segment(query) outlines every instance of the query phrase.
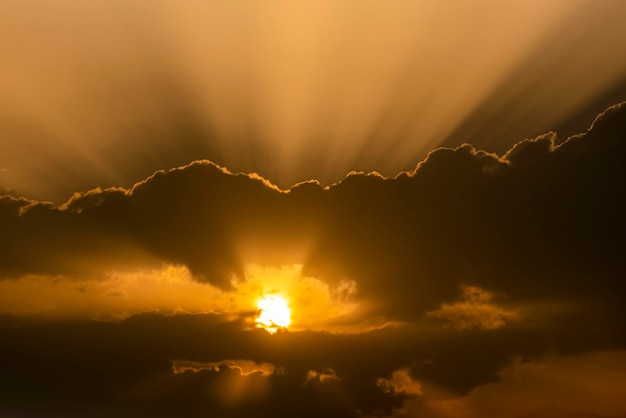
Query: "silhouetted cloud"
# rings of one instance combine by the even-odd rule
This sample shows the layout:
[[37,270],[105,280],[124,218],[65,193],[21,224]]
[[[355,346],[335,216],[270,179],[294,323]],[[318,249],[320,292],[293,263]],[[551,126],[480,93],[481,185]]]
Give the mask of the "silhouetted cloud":
[[517,311],[504,308],[493,303],[494,296],[488,292],[476,287],[470,286],[462,286],[462,300],[451,304],[444,303],[439,309],[425,313],[429,317],[436,318],[444,320],[448,324],[458,329],[469,329],[474,328],[493,329],[497,329],[505,326],[507,322],[519,320],[521,319]]
[[593,417],[624,417],[626,408],[626,391],[621,383],[626,375],[626,351],[602,351],[567,357],[555,355],[529,362],[523,362],[518,359],[499,373],[501,381],[476,388],[467,396],[445,401],[427,401],[419,405],[406,405],[410,408],[415,407],[423,417],[479,417],[483,418],[496,417],[539,417],[548,416]]

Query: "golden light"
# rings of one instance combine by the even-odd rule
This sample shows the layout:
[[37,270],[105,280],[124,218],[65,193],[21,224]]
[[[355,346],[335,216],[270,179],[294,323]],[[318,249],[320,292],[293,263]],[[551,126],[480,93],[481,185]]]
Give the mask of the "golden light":
[[205,157],[235,172],[256,172],[282,188],[313,177],[326,185],[339,181],[350,171],[377,171],[388,176],[413,168],[434,148],[470,140],[475,146],[506,149],[516,139],[557,128],[621,83],[626,72],[626,54],[620,54],[626,30],[623,20],[626,2],[553,1],[448,1],[307,0],[144,2],[89,2],[32,0],[27,2],[13,1],[1,10],[6,18],[0,42],[0,184],[25,196],[62,202],[75,191],[101,186],[130,185],[158,170],[178,166]]
[[264,329],[270,333],[273,334],[282,329],[286,329],[291,322],[291,311],[286,301],[282,297],[274,295],[270,295],[258,301],[257,305],[258,311],[258,315],[255,321],[258,327]]

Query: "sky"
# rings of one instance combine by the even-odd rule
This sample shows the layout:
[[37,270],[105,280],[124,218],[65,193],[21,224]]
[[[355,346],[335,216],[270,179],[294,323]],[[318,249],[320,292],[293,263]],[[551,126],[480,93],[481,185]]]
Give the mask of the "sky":
[[626,266],[624,238],[626,231],[626,3],[617,0],[483,1],[375,0],[152,1],[0,0],[0,359],[0,417],[223,417],[626,418]]

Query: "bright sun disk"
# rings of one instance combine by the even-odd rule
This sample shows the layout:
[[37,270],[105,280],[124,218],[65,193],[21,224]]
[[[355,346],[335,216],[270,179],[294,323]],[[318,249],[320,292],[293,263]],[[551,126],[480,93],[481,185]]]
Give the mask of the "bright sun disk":
[[258,315],[255,321],[257,325],[257,327],[262,328],[273,334],[277,332],[278,330],[287,328],[291,322],[291,312],[286,301],[282,297],[274,295],[270,295],[258,301],[257,305],[258,311]]

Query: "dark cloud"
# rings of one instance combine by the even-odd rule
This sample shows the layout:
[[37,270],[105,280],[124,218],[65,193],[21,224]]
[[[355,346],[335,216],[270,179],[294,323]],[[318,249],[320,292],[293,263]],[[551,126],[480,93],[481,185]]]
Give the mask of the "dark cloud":
[[[288,250],[307,246],[308,256],[304,262],[304,271],[329,282],[348,277],[357,281],[361,297],[373,299],[387,315],[399,318],[416,317],[458,297],[460,284],[475,285],[507,295],[509,301],[530,302],[538,297],[550,300],[582,297],[617,302],[624,289],[621,278],[626,268],[623,253],[624,219],[624,106],[615,106],[600,116],[589,131],[556,146],[554,134],[520,142],[500,158],[465,145],[455,149],[436,149],[412,172],[389,179],[374,175],[353,174],[327,190],[312,182],[299,185],[283,193],[256,176],[234,175],[205,160],[167,172],[160,171],[131,189],[99,189],[78,195],[61,206],[4,197],[1,223],[5,225],[0,272],[6,278],[28,273],[99,276],[104,270],[163,262],[187,265],[199,278],[227,288],[232,274],[241,274],[244,264],[253,261],[272,264],[293,263]],[[255,249],[251,261],[241,248]]]
[[[278,265],[301,262],[305,273],[335,285],[347,277],[357,283],[357,301],[368,308],[361,313],[407,324],[350,336],[308,332],[268,334],[260,330],[244,331],[246,324],[216,315],[138,315],[121,322],[74,321],[52,322],[1,317],[0,357],[4,362],[0,391],[0,413],[10,416],[175,416],[264,416],[379,416],[423,410],[435,387],[449,398],[471,396],[472,390],[504,379],[498,373],[520,355],[523,363],[553,349],[567,357],[594,350],[625,349],[623,326],[626,262],[623,256],[626,231],[626,103],[600,114],[588,131],[558,144],[553,133],[522,141],[501,157],[466,146],[436,149],[414,170],[392,178],[354,173],[327,189],[312,181],[282,192],[256,175],[235,175],[205,160],[155,175],[127,190],[114,188],[78,194],[60,206],[8,196],[0,197],[0,274],[5,281],[36,275],[97,280],[112,271],[170,264],[187,265],[196,279],[227,289],[233,275],[241,275],[246,264]],[[245,373],[238,361],[273,365],[285,373]],[[196,366],[175,374],[172,362]]]
[[318,273],[318,268],[333,262],[341,272],[358,280],[364,293],[389,295],[387,299],[398,311],[408,307],[414,313],[455,297],[458,283],[474,284],[508,295],[509,301],[525,301],[541,298],[556,300],[571,298],[594,299],[616,307],[621,305],[625,264],[622,256],[624,229],[624,136],[626,132],[623,106],[616,106],[598,118],[589,132],[572,138],[560,146],[555,146],[553,135],[520,142],[501,159],[466,146],[460,148],[435,150],[411,175],[402,175],[393,180],[360,176],[350,177],[329,191],[339,202],[326,237],[322,239],[307,267]]
[[[0,378],[0,414],[11,416],[179,416],[275,416],[336,417],[387,416],[406,408],[426,408],[430,414],[443,401],[459,408],[470,406],[505,408],[506,394],[516,394],[516,405],[523,405],[529,398],[528,389],[538,384],[544,388],[541,400],[550,400],[550,385],[557,391],[559,401],[567,398],[567,392],[551,384],[558,376],[578,391],[593,386],[595,395],[608,385],[601,377],[609,377],[611,382],[623,375],[623,351],[562,357],[554,354],[544,360],[545,348],[550,346],[545,330],[509,330],[469,334],[430,328],[396,328],[354,335],[335,335],[309,332],[269,334],[261,330],[242,330],[242,323],[228,321],[218,315],[188,315],[168,316],[141,314],[120,322],[82,321],[45,321],[0,317],[0,355],[3,360],[3,372]],[[598,405],[591,396],[573,405]],[[619,410],[620,402],[616,400],[605,409]],[[514,352],[525,354],[514,361]]]
[[[400,404],[378,390],[374,381],[381,366],[367,367],[375,352],[365,352],[350,360],[356,347],[370,341],[373,336],[334,336],[310,333],[288,333],[272,336],[261,330],[243,331],[240,323],[224,321],[220,316],[204,315],[167,317],[147,314],[133,317],[123,322],[74,321],[46,322],[0,318],[0,327],[3,337],[0,347],[4,370],[0,380],[0,413],[12,416],[176,416],[182,413],[186,416],[324,416],[345,417],[358,416],[357,408],[384,408],[388,412]],[[342,364],[338,378],[328,378],[331,374],[325,367],[317,379],[307,380],[312,367],[323,368],[323,364]],[[304,348],[311,346],[321,347],[316,353]],[[360,367],[353,367],[356,360],[364,363]],[[251,360],[228,360],[232,356]],[[253,371],[255,363],[262,370]]]

